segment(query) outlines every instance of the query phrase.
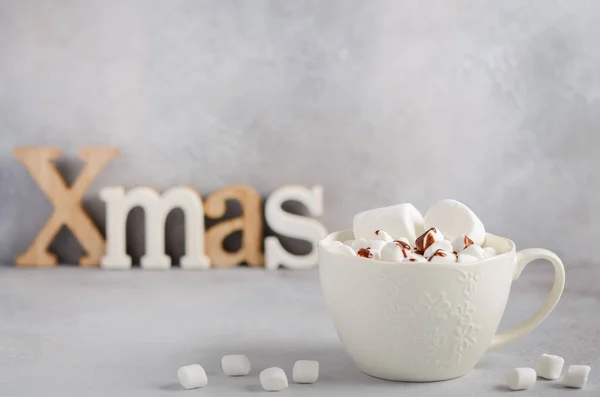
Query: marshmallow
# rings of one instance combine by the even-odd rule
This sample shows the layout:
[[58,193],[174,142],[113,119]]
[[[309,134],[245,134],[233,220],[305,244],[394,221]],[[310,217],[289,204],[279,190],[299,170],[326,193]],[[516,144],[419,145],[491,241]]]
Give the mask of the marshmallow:
[[376,230],[384,230],[388,233],[395,239],[402,237],[407,238],[411,244],[414,243],[416,237],[423,232],[423,218],[419,211],[411,204],[406,203],[396,205],[369,210],[355,215],[353,221],[353,231],[356,238],[362,237],[368,239],[372,238],[372,233]]
[[319,361],[303,360],[299,360],[294,363],[293,369],[293,378],[294,382],[299,383],[313,383],[317,381],[319,374]]
[[330,251],[343,255],[356,256],[356,252],[349,246],[339,241],[333,241],[329,246]]
[[352,242],[351,246],[354,251],[357,251],[363,248],[365,248],[369,247],[369,242],[367,239],[363,238],[357,238]]
[[403,242],[398,242],[394,241],[386,244],[381,250],[380,254],[381,260],[385,261],[396,262],[402,262],[406,257],[407,259],[409,252],[410,254],[410,249],[406,249]]
[[564,359],[559,356],[546,354],[542,354],[538,359],[537,368],[537,373],[540,377],[551,380],[559,379],[564,365]]
[[456,237],[455,237],[451,244],[453,248],[453,251],[459,253],[467,247],[473,244],[473,241],[466,235],[460,235]]
[[483,248],[484,257],[487,258],[491,257],[496,255],[496,250],[492,247],[487,247]]
[[369,248],[373,251],[377,251],[379,254],[383,248],[387,243],[386,241],[380,240],[369,240],[368,243],[367,248]]
[[455,254],[452,252],[447,252],[440,249],[437,249],[427,260],[431,263],[438,263],[442,264],[455,263],[457,259]]
[[423,262],[427,262],[427,259],[421,255],[417,254],[411,252],[410,254],[409,252],[407,258],[403,259],[402,262],[416,262],[418,263]]
[[476,262],[480,260],[481,259],[477,257],[472,255],[467,254],[460,252],[457,257],[457,262],[460,263],[467,263]]
[[227,355],[222,357],[222,361],[221,362],[224,373],[229,376],[243,376],[248,374],[251,369],[251,365],[249,359],[244,355]]
[[403,246],[409,250],[411,249],[410,243],[408,239],[404,237],[401,237],[393,241],[401,243]]
[[186,389],[191,389],[200,388],[206,386],[207,382],[207,376],[203,367],[197,364],[193,364],[191,365],[183,366],[179,368],[177,372],[177,376],[181,385]]
[[482,245],[485,239],[485,230],[484,226],[477,216],[465,205],[455,200],[447,199],[434,204],[427,212],[424,218],[424,225],[426,229],[433,227],[439,228],[449,240],[454,240],[457,236],[466,234],[475,244]]
[[535,384],[536,380],[536,371],[531,368],[515,368],[508,373],[506,377],[506,383],[508,387],[512,390],[523,390],[531,388]]
[[464,254],[476,257],[479,261],[480,260],[485,258],[485,253],[481,247],[481,246],[474,244],[473,244],[461,251],[461,254]]
[[272,367],[264,370],[260,373],[259,377],[261,385],[265,391],[280,391],[288,387],[288,380],[286,375],[283,369],[276,367]]
[[376,259],[376,260],[380,259],[380,255],[379,251],[373,250],[369,248],[362,248],[357,251],[358,256],[370,259]]
[[563,380],[563,385],[567,387],[576,388],[583,388],[588,380],[589,374],[591,370],[591,367],[586,365],[570,365],[567,370],[567,372]]
[[430,246],[434,243],[440,241],[444,240],[444,236],[439,230],[433,227],[426,231],[415,240],[415,252],[422,254]]
[[453,247],[450,241],[446,240],[440,240],[442,241],[437,241],[431,245],[425,250],[424,255],[424,256],[428,258],[433,255],[436,251],[440,249],[447,252],[454,252]]

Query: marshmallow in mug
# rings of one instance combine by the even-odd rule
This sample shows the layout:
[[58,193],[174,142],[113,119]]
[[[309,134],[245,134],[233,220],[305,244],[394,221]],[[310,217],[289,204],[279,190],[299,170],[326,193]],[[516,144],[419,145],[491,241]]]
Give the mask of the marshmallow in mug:
[[440,240],[442,241],[437,241],[429,246],[424,252],[424,256],[428,258],[430,258],[436,251],[440,250],[451,253],[455,252],[455,250],[454,250],[451,242],[447,240]]
[[411,253],[411,249],[409,245],[400,241],[393,241],[387,243],[382,249],[380,254],[381,260],[385,261],[394,262],[401,262],[405,259],[408,258],[408,254]]
[[462,234],[453,239],[451,243],[454,252],[458,252],[457,253],[462,251],[469,246],[474,244],[474,243],[466,234]]
[[420,254],[424,253],[430,246],[437,242],[444,241],[444,236],[439,230],[434,227],[431,227],[415,240],[415,251]]
[[[423,219],[413,205],[403,204],[366,211],[355,215],[353,229],[356,239],[344,242],[347,248],[341,248],[339,241],[331,249],[342,254],[355,255],[371,259],[393,262],[467,263],[474,262],[496,255],[494,247],[482,247],[485,237],[485,229],[482,223],[470,209],[463,204],[453,200],[443,200],[431,207]],[[424,226],[428,226],[427,230],[417,237],[414,233]],[[372,228],[382,225],[388,227],[393,231]],[[409,244],[414,240],[414,250]],[[352,254],[348,248],[353,249]],[[438,227],[440,223],[444,227]]]
[[426,258],[423,256],[412,252],[410,253],[409,253],[407,258],[403,259],[402,262],[427,262],[427,258]]
[[[398,263],[407,262],[420,262],[443,263],[449,264],[454,263],[466,263],[475,262],[495,255],[496,253],[493,247],[483,248],[477,244],[473,244],[471,239],[465,235],[457,237],[453,242],[443,239],[443,233],[435,228],[431,228],[417,238],[414,249],[403,239],[387,242],[383,240],[368,240],[360,238],[342,243],[337,241],[331,244],[331,249],[336,252],[353,256],[357,255],[366,258]],[[385,236],[390,235],[382,231],[378,231]]]
[[368,248],[362,248],[357,251],[358,256],[370,259],[380,259],[380,255],[379,251],[371,249],[372,248],[366,247]]
[[456,263],[457,259],[456,253],[452,252],[448,252],[441,249],[437,249],[428,259],[428,262],[435,263],[447,264],[452,263]]
[[423,224],[424,220],[422,215],[412,204],[406,203],[396,205],[373,209],[356,214],[353,219],[353,231],[355,238],[364,238],[370,240],[378,238],[377,230],[383,230],[394,239],[398,239],[403,237],[409,240],[410,244],[414,243],[415,239],[418,235],[422,234],[424,229]]
[[356,256],[357,254],[354,249],[354,248],[338,241],[334,241],[331,245],[330,243],[329,249],[333,252],[340,254],[352,256]]
[[369,249],[375,251],[380,252],[383,247],[387,242],[384,240],[368,240],[364,238],[357,238],[357,239],[345,242],[344,244],[348,245],[356,252],[362,249]]
[[424,225],[426,229],[433,227],[438,228],[443,231],[447,239],[452,240],[461,235],[467,235],[472,240],[474,244],[483,245],[486,233],[483,223],[479,219],[466,205],[454,200],[447,199],[434,204],[427,212],[424,217]]

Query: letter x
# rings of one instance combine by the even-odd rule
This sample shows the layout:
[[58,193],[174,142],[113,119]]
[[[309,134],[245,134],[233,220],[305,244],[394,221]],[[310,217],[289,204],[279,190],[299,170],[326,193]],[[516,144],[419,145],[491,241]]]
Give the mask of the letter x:
[[105,249],[105,243],[102,235],[82,206],[81,199],[98,174],[111,159],[118,156],[119,152],[117,148],[107,147],[88,147],[81,150],[80,157],[85,163],[85,167],[70,189],[52,161],[60,157],[60,149],[52,147],[26,147],[15,149],[13,153],[25,166],[42,191],[54,206],[54,212],[27,250],[16,258],[16,266],[52,267],[56,265],[57,257],[46,250],[62,226],[66,225],[77,239],[84,249],[87,255],[80,258],[80,266],[98,266]]

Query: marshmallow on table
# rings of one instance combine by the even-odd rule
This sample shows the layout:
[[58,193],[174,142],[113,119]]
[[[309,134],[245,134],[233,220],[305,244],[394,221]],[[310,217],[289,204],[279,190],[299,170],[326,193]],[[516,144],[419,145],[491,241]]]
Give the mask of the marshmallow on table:
[[451,243],[452,247],[453,247],[453,251],[459,253],[467,247],[473,244],[473,242],[467,235],[461,234],[453,239]]
[[384,230],[391,235],[395,240],[404,237],[408,239],[410,244],[414,243],[416,237],[423,232],[423,218],[420,212],[411,204],[406,203],[369,210],[356,214],[353,219],[353,230],[355,238],[364,238],[371,239],[375,230]]
[[310,360],[299,360],[294,363],[293,369],[293,378],[294,382],[299,383],[313,383],[317,381],[319,374],[319,362]]
[[408,257],[409,252],[410,254],[410,247],[407,249],[403,242],[397,241],[393,241],[387,243],[381,250],[380,254],[381,260],[385,261],[396,262],[401,262]]
[[546,354],[542,354],[538,359],[537,368],[537,373],[540,377],[551,380],[559,379],[564,365],[564,359],[559,356]]
[[512,390],[523,390],[531,388],[535,384],[537,375],[535,370],[531,368],[515,368],[508,373],[506,377],[506,383],[508,387]]
[[466,205],[454,200],[447,199],[434,204],[427,212],[424,218],[424,225],[426,229],[433,227],[439,228],[449,240],[453,240],[458,236],[463,235],[467,235],[475,244],[482,245],[485,239],[485,229],[483,224],[479,219]]
[[570,365],[567,370],[567,372],[563,380],[563,385],[567,387],[576,388],[580,388],[584,387],[588,380],[589,374],[591,370],[591,367],[586,365]]
[[485,253],[481,246],[474,244],[472,244],[460,252],[460,254],[468,255],[473,256],[477,258],[480,260],[485,258]]
[[446,240],[439,240],[441,241],[437,241],[429,246],[424,252],[424,256],[428,258],[432,255],[438,250],[440,249],[447,252],[454,252],[453,247],[450,241]]
[[357,255],[355,251],[349,246],[339,241],[333,241],[329,246],[330,251],[340,254],[352,256],[356,256]]
[[436,227],[432,227],[427,230],[415,240],[415,250],[419,253],[423,253],[430,246],[436,242],[444,240],[444,236]]
[[261,385],[266,391],[280,391],[288,387],[288,380],[286,375],[283,369],[276,367],[272,367],[264,370],[260,373],[259,377]]
[[199,388],[206,386],[207,382],[207,376],[203,367],[197,364],[193,364],[191,365],[183,366],[179,368],[177,372],[177,376],[181,385],[186,389],[190,389]]
[[428,257],[428,261],[431,263],[436,263],[445,264],[456,263],[457,259],[456,255],[452,252],[447,252],[440,249],[437,249],[432,255]]
[[224,373],[229,376],[243,376],[248,374],[251,369],[251,365],[249,359],[244,355],[227,355],[222,357],[222,361],[221,362]]

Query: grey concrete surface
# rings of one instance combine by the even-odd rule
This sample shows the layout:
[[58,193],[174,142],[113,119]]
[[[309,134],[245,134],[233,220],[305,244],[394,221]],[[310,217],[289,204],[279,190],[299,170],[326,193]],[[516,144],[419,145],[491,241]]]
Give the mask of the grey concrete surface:
[[[514,238],[520,247],[543,247],[557,251],[569,265],[589,262],[590,247],[600,238],[599,165],[600,85],[600,49],[597,44],[600,22],[600,2],[588,0],[442,2],[334,0],[330,1],[64,0],[0,0],[0,224],[0,263],[10,263],[27,247],[51,213],[51,206],[10,151],[17,145],[57,145],[66,155],[59,165],[71,182],[78,173],[77,151],[86,144],[118,145],[124,154],[105,169],[86,196],[85,205],[100,227],[104,227],[104,208],[98,197],[99,187],[148,185],[162,189],[178,185],[192,185],[205,195],[232,182],[249,184],[265,196],[285,183],[322,184],[325,192],[325,224],[330,230],[347,228],[355,211],[409,200],[423,210],[440,198],[454,198],[465,202],[479,214],[491,232]],[[75,263],[81,251],[68,233],[60,234],[53,247],[63,262]],[[174,256],[181,255],[181,219],[172,215],[168,245]],[[133,222],[130,249],[137,260],[141,252],[141,222]]]
[[[567,364],[587,364],[592,366],[589,383],[584,390],[567,390],[557,382],[539,380],[532,391],[519,392],[519,396],[598,396],[600,392],[600,291],[597,265],[567,268],[567,283],[564,295],[553,313],[532,333],[499,351],[487,355],[470,374],[456,380],[424,384],[395,383],[372,378],[359,372],[346,355],[336,335],[322,298],[316,271],[289,271],[267,272],[257,269],[153,272],[137,270],[117,272],[65,267],[49,270],[26,270],[0,266],[0,396],[13,397],[59,396],[64,397],[151,397],[185,395],[212,396],[247,396],[260,391],[258,373],[267,366],[280,366],[289,374],[296,359],[318,359],[321,363],[321,379],[314,385],[292,385],[282,395],[307,396],[387,396],[391,395],[448,396],[510,396],[503,384],[505,373],[516,366],[533,366],[541,353],[563,355]],[[519,323],[536,310],[549,291],[551,280],[550,268],[534,262],[515,284],[500,329],[504,330]],[[177,383],[176,371],[181,365],[199,363],[205,367],[209,377],[208,386],[202,390],[184,392]],[[227,378],[220,369],[220,357],[233,353],[247,354],[253,365],[251,375],[241,378]]]

